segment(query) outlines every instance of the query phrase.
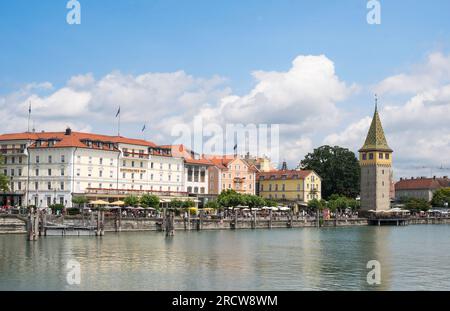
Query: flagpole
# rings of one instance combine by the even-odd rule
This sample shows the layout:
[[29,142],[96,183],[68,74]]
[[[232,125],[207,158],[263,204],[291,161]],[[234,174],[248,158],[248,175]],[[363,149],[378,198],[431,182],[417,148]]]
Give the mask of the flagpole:
[[29,134],[30,130],[30,125],[31,109],[31,102],[30,100],[29,105],[28,118],[28,122],[27,131]]

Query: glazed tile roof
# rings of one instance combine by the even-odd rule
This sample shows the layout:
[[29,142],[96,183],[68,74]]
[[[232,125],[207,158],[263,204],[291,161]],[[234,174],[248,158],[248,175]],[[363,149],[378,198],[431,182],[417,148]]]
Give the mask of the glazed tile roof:
[[388,145],[384,132],[377,108],[375,110],[371,125],[364,144],[360,151],[387,151],[392,152],[392,149]]

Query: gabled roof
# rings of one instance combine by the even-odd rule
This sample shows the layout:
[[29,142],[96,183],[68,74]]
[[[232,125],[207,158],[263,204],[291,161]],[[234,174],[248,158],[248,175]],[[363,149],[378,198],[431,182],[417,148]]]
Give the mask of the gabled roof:
[[207,159],[202,156],[203,157],[196,158],[196,153],[192,151],[182,144],[177,144],[179,145],[167,145],[159,146],[162,148],[171,149],[172,155],[172,156],[176,157],[180,157],[183,158],[186,163],[190,164],[205,165],[209,165],[209,166],[213,165],[213,163]]
[[[71,131],[66,134],[66,132],[48,132],[30,133],[32,132],[4,134],[0,135],[0,141],[18,141],[22,140],[26,141],[28,140],[33,141],[30,147],[33,148],[40,148],[36,144],[37,141],[43,141],[40,147],[43,148],[60,148],[69,147],[90,148],[86,143],[87,140],[94,142],[111,143],[117,143],[134,145],[146,147],[157,147],[154,143],[149,141],[138,139],[133,139],[120,136],[111,136]],[[53,146],[49,146],[48,141],[53,139],[55,142]],[[106,148],[96,148],[99,149],[108,149]]]
[[370,128],[363,146],[359,151],[385,151],[392,152],[392,149],[388,145],[384,132],[378,111],[376,107]]
[[446,187],[450,187],[450,179],[446,178],[419,178],[415,179],[406,179],[398,181],[395,185],[395,191],[402,190],[434,190]]

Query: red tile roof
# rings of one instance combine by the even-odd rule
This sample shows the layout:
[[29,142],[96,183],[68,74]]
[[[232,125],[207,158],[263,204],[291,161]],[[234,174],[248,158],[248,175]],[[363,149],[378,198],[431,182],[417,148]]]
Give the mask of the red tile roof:
[[[149,147],[156,147],[156,145],[152,142],[139,139],[133,139],[120,136],[111,136],[87,133],[77,132],[72,131],[67,136],[65,132],[51,132],[29,133],[20,133],[4,134],[0,135],[0,141],[29,140],[34,141],[31,147],[33,148],[37,148],[36,141],[40,140],[44,140],[44,143],[40,146],[47,148],[49,147],[46,141],[54,139],[56,143],[51,147],[56,148],[70,147],[91,148],[83,141],[87,140],[95,142],[110,143],[118,143]],[[108,149],[106,145],[103,149]]]
[[446,178],[419,178],[415,179],[406,179],[398,181],[395,185],[395,191],[402,190],[432,190],[439,189],[445,187],[450,187],[450,179]]
[[203,156],[197,159],[196,159],[194,154],[192,151],[182,144],[177,144],[179,145],[164,145],[159,147],[169,149],[171,149],[172,155],[172,156],[176,157],[180,157],[184,158],[185,162],[190,164],[207,165],[214,165],[211,161],[204,157]]
[[[256,175],[259,180],[262,176],[265,180],[269,180],[272,178],[276,180],[282,179],[283,176],[285,176],[285,179],[303,179],[307,177],[309,175],[315,171],[309,170],[272,170],[274,171],[265,172],[261,172]],[[298,176],[295,178],[293,177]]]

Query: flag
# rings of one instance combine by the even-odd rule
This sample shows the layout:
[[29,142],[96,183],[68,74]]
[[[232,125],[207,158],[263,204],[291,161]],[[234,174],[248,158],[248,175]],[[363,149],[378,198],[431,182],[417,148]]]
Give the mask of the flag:
[[234,151],[236,151],[238,147],[237,143],[234,147]]
[[120,106],[116,114],[116,119],[120,114]]
[[146,128],[146,127],[145,123],[141,131],[144,132]]
[[31,101],[29,104],[29,114],[31,114]]

